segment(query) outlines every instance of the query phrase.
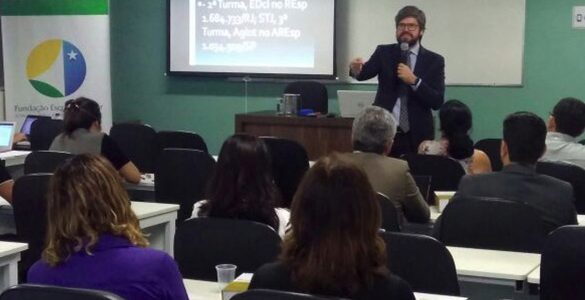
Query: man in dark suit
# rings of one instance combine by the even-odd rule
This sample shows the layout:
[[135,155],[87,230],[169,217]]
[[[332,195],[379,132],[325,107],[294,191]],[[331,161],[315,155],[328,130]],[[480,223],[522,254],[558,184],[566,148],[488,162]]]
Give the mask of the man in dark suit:
[[577,224],[576,212],[574,204],[573,189],[569,183],[544,175],[536,173],[535,164],[545,151],[546,126],[543,120],[534,114],[526,112],[518,112],[507,117],[504,122],[503,140],[500,151],[504,168],[499,172],[467,176],[462,178],[457,194],[482,197],[493,197],[525,203],[535,208],[550,230],[560,226],[572,224]]
[[406,153],[416,153],[419,144],[424,140],[434,140],[433,120],[431,110],[438,110],[444,101],[445,80],[444,69],[444,58],[440,55],[423,48],[420,43],[426,26],[426,18],[424,12],[413,6],[406,6],[399,11],[395,18],[397,44],[379,45],[368,61],[364,63],[361,58],[354,59],[350,64],[350,75],[359,80],[365,80],[378,76],[378,88],[374,105],[385,108],[393,114],[399,125],[391,155],[397,157]]

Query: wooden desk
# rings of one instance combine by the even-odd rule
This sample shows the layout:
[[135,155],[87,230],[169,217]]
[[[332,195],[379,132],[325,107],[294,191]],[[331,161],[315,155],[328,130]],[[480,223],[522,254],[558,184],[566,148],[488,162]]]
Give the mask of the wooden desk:
[[539,285],[540,283],[540,266],[534,270],[528,275],[527,280],[528,283],[533,284]]
[[453,257],[455,264],[459,280],[464,281],[477,282],[491,284],[515,286],[519,291],[523,286],[523,282],[527,280],[528,275],[540,266],[540,254],[480,249],[454,247],[448,246],[447,248]]
[[0,241],[0,292],[13,285],[18,284],[18,271],[17,264],[20,259],[20,253],[25,250],[28,249],[28,245],[25,243],[3,242]]
[[172,257],[174,254],[174,248],[175,224],[177,217],[177,213],[179,209],[179,205],[175,204],[154,203],[146,202],[132,202],[131,206],[139,221],[140,227],[143,231],[145,233],[149,234],[148,239],[150,243],[150,247],[164,251]]
[[275,136],[294,140],[303,145],[307,152],[310,160],[315,160],[322,156],[334,151],[343,152],[352,152],[351,137],[353,118],[300,117],[294,116],[286,116],[276,115],[275,112],[256,112],[258,113],[238,114],[235,115],[235,129],[236,133],[245,133],[257,136]]
[[[196,280],[188,279],[184,279],[183,281],[188,294],[189,300],[221,300],[220,292],[218,286],[216,282],[208,281]],[[448,296],[420,293],[414,292],[416,300],[463,300],[468,299],[463,297]]]
[[7,167],[20,166],[24,165],[25,158],[32,152],[30,151],[25,151],[11,150],[13,151],[9,151],[1,153],[0,154],[0,159],[4,160],[5,162],[5,166]]

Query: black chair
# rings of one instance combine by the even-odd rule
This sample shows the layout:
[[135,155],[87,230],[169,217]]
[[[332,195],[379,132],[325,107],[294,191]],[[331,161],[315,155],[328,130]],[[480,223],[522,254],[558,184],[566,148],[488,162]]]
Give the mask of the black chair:
[[585,214],[585,170],[576,165],[560,162],[538,162],[536,165],[536,171],[541,174],[547,175],[567,182],[572,185],[575,199],[575,206],[578,214]]
[[182,275],[186,278],[215,281],[217,279],[215,266],[224,263],[236,264],[238,274],[245,272],[252,273],[263,264],[275,261],[280,251],[280,244],[281,240],[277,232],[267,225],[251,221],[243,220],[202,217],[188,220],[178,226],[175,236],[174,251],[174,257],[178,264]]
[[295,192],[302,178],[309,167],[309,161],[307,153],[302,145],[295,141],[282,138],[272,137],[261,137],[267,146],[271,156],[272,170],[274,179],[281,192],[283,200],[282,207],[289,207]]
[[385,232],[381,234],[386,244],[388,259],[387,261],[390,271],[408,282],[413,291],[428,293],[450,295],[459,295],[460,292],[455,265],[452,257],[450,253],[442,243],[431,237],[423,235],[389,232]]
[[476,142],[474,146],[475,149],[481,150],[486,153],[490,160],[492,168],[492,171],[500,171],[503,167],[500,154],[501,139],[491,138],[483,139]]
[[313,81],[296,81],[288,84],[284,89],[284,93],[301,94],[301,108],[311,109],[315,112],[319,112],[322,114],[328,114],[328,93],[325,85],[319,82]]
[[396,207],[388,197],[388,196],[378,192],[376,196],[378,200],[380,207],[382,222],[381,228],[387,231],[397,232],[401,231],[400,225],[399,214]]
[[457,194],[446,207],[441,216],[435,224],[434,236],[446,245],[475,248],[512,251],[540,253],[546,237],[550,230],[533,207],[523,203],[493,198],[465,197]]
[[541,258],[540,281],[540,295],[542,300],[557,299],[570,300],[585,299],[585,227],[579,226],[563,226],[552,232],[548,237],[545,243]]
[[110,136],[116,143],[122,151],[137,167],[142,173],[154,173],[155,165],[158,154],[157,140],[155,131],[151,126],[134,123],[119,123],[112,126],[110,130]]
[[[431,176],[430,189],[433,196],[435,191],[455,191],[458,189],[459,181],[465,174],[463,167],[456,161],[447,157],[435,155],[406,154],[401,157],[408,162],[411,172],[415,176]],[[430,205],[434,205],[434,197],[430,197],[427,200]]]
[[0,294],[0,300],[125,300],[122,298],[109,292],[97,290],[63,287],[45,285],[29,284],[22,284],[20,285],[12,286]]
[[194,203],[204,198],[206,186],[208,181],[211,176],[215,166],[215,160],[207,153],[200,150],[188,149],[167,148],[163,150],[158,160],[155,172],[155,197],[157,202],[179,204],[180,208],[178,214],[177,222],[179,223],[190,217],[192,212]]
[[431,186],[432,178],[431,176],[423,175],[413,175],[413,178],[421,194],[427,203],[434,203],[434,193],[431,192]]
[[307,294],[298,293],[283,291],[263,289],[252,289],[246,291],[242,293],[237,294],[230,299],[235,300],[272,300],[276,299],[281,300],[340,300],[344,298],[323,297]]
[[157,141],[160,153],[164,148],[177,148],[196,149],[208,153],[208,149],[206,144],[202,137],[198,134],[193,132],[183,131],[159,131],[157,134]]
[[13,189],[13,199],[12,203],[17,235],[20,241],[28,243],[28,249],[22,253],[21,260],[18,265],[19,269],[19,278],[24,279],[30,266],[40,258],[44,245],[45,237],[47,226],[47,204],[46,195],[49,181],[52,175],[44,173],[36,173],[22,176],[16,180]]
[[39,173],[52,173],[67,159],[74,156],[73,154],[66,152],[59,151],[41,150],[31,152],[25,159],[24,166],[24,174]]
[[57,136],[62,132],[63,128],[63,121],[49,118],[39,118],[32,123],[31,128],[29,139],[31,146],[31,151],[42,150],[48,150],[56,136]]
[[578,142],[583,145],[585,145],[585,139],[581,140]]

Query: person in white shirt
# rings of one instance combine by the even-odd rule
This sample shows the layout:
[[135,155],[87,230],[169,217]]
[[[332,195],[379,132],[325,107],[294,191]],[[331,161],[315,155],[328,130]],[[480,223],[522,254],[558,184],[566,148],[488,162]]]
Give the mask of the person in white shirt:
[[578,143],[576,138],[584,132],[585,126],[585,103],[578,99],[574,98],[565,98],[560,100],[554,108],[548,121],[548,131],[546,139],[546,151],[540,160],[545,161],[559,161],[573,164],[585,169],[585,146]]

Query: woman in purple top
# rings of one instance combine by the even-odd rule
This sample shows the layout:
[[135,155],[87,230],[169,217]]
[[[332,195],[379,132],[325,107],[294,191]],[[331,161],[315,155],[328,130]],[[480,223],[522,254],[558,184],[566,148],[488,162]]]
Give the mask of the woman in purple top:
[[131,209],[129,198],[123,187],[121,177],[107,160],[95,155],[81,155],[68,160],[55,172],[50,184],[48,198],[48,225],[46,243],[41,259],[32,266],[28,274],[28,282],[61,286],[105,290],[116,294],[127,300],[146,300],[155,299],[184,300],[188,299],[182,279],[174,260],[164,252],[147,248],[148,243],[140,229],[137,218]]

